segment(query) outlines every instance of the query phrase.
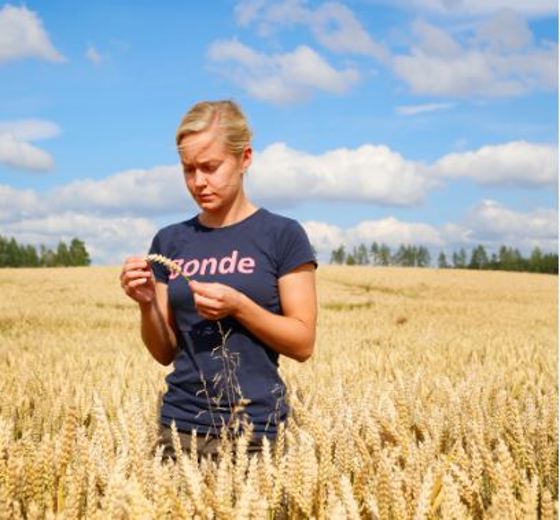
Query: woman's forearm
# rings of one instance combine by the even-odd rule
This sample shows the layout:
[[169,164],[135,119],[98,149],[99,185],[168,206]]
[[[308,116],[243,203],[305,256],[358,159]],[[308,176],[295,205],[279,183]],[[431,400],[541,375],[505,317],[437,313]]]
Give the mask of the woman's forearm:
[[259,305],[245,295],[241,294],[239,303],[233,316],[255,336],[276,352],[302,362],[308,359],[313,351],[315,340],[315,326],[311,327],[296,318],[272,313]]
[[160,363],[164,365],[168,365],[174,360],[176,352],[176,337],[173,331],[166,321],[155,299],[148,303],[139,303],[141,316],[141,335],[144,343],[154,358]]

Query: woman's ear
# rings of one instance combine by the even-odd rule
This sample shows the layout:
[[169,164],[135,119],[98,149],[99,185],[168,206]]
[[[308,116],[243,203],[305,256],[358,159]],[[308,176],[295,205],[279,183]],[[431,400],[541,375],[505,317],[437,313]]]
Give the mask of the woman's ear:
[[247,171],[252,162],[252,151],[253,153],[251,146],[246,146],[244,150],[242,155],[241,166],[242,171],[245,172]]

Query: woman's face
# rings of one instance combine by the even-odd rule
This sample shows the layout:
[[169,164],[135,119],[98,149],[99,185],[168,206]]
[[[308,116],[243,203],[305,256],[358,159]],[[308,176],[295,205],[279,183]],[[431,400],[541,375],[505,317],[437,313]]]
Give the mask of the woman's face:
[[251,148],[247,147],[241,157],[237,157],[228,150],[223,139],[222,132],[216,124],[207,130],[198,133],[185,136],[179,144],[179,152],[183,169],[186,185],[191,195],[199,207],[206,212],[218,211],[231,205],[242,192],[243,173],[251,163]]

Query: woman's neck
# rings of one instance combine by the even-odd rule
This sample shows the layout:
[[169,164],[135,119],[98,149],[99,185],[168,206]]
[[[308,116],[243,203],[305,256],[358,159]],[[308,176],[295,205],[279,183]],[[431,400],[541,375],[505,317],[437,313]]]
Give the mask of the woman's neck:
[[257,207],[246,198],[243,199],[220,211],[210,212],[202,211],[198,216],[199,222],[205,226],[210,227],[222,227],[234,224],[246,218],[256,211]]

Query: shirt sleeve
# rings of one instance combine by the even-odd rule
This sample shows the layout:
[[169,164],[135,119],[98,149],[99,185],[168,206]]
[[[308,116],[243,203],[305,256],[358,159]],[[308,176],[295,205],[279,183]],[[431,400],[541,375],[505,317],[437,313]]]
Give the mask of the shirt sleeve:
[[[167,269],[162,265],[158,263],[151,262],[151,267],[157,282],[158,281],[167,284],[169,279],[169,273]],[[166,256],[164,251],[162,251],[160,235],[158,231],[153,240],[148,254],[160,254]]]
[[302,264],[312,262],[316,270],[318,264],[314,252],[308,237],[303,227],[296,220],[289,220],[288,223],[279,235],[278,240],[278,277],[281,277]]

